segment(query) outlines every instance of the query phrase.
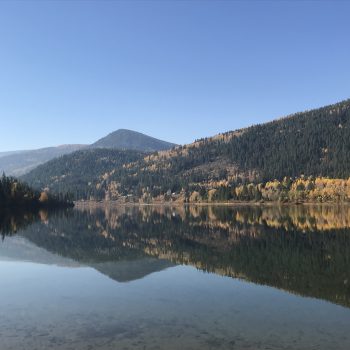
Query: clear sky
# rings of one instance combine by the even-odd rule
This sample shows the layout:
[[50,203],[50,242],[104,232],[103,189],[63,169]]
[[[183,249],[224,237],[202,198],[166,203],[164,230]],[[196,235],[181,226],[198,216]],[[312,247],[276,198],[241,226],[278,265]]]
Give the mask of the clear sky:
[[120,128],[133,129],[159,138],[178,143],[187,143],[199,138],[269,120],[291,113],[336,102],[350,97],[350,1],[268,1],[76,1],[0,2],[0,151],[35,148],[68,143],[91,143],[110,132]]

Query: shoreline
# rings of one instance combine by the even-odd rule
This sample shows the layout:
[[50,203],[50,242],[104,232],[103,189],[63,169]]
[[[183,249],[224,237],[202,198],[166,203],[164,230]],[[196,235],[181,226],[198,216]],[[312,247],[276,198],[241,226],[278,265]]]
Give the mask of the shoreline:
[[285,203],[273,201],[269,202],[252,202],[246,201],[238,202],[240,201],[232,202],[185,202],[163,202],[145,203],[129,202],[123,203],[116,201],[100,201],[88,200],[86,201],[74,201],[74,208],[93,207],[103,207],[107,206],[120,207],[177,207],[196,206],[200,206],[204,207],[209,206],[235,207],[250,206],[258,207],[275,206],[283,207],[292,206],[346,206],[350,205],[350,202],[283,202]]

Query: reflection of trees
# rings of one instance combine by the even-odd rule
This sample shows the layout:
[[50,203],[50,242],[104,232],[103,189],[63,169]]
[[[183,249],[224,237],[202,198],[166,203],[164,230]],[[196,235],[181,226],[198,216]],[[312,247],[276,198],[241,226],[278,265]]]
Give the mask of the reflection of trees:
[[255,207],[120,207],[100,209],[88,208],[84,210],[62,211],[49,216],[41,215],[41,222],[33,225],[22,234],[33,242],[49,251],[86,263],[92,264],[111,261],[133,260],[150,256],[170,260],[175,263],[188,264],[203,270],[233,277],[240,277],[261,284],[265,284],[304,295],[321,298],[350,307],[350,234],[348,222],[349,214],[349,207],[324,206],[314,207],[299,206],[289,207]]
[[30,211],[32,212],[17,210],[18,211],[10,210],[12,211],[6,210],[0,210],[0,233],[3,239],[8,235],[11,235],[18,232],[20,230],[24,229],[28,226],[34,222],[47,214],[43,211]]
[[332,206],[295,206],[293,207],[190,207],[177,209],[164,207],[131,208],[98,210],[93,211],[108,235],[122,237],[124,243],[149,255],[167,259],[177,263],[193,265],[200,269],[228,276],[244,278],[257,283],[270,285],[304,295],[326,299],[339,304],[350,306],[350,233],[348,228],[349,208]]
[[89,263],[134,259],[146,256],[146,254],[131,247],[115,233],[111,235],[107,227],[106,220],[103,215],[91,215],[87,213],[73,210],[59,211],[51,213],[46,220],[46,224],[35,224],[21,234],[37,245],[42,247],[51,252],[66,257],[68,257],[82,263],[91,264]]

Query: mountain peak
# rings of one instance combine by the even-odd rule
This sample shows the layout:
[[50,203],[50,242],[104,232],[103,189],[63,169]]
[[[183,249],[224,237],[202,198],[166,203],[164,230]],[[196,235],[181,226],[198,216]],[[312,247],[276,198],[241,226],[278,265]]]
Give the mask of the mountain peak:
[[177,145],[171,143],[151,137],[142,133],[136,131],[125,129],[119,129],[96,141],[89,147],[94,148],[103,148],[124,149],[135,150],[149,152],[159,151],[163,150],[167,150]]

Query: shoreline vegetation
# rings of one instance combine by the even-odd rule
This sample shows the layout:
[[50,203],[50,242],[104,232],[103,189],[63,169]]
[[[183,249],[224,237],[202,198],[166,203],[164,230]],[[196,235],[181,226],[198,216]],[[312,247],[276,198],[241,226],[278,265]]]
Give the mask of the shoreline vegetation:
[[286,177],[281,181],[277,180],[270,181],[263,183],[246,183],[236,184],[225,181],[192,187],[191,190],[183,189],[179,192],[169,192],[154,197],[145,188],[139,196],[131,195],[122,195],[118,193],[111,194],[107,192],[104,199],[97,199],[93,198],[75,201],[76,204],[81,203],[105,203],[145,205],[183,205],[187,204],[204,205],[259,205],[263,204],[268,205],[277,205],[322,204],[322,203],[337,204],[341,204],[350,203],[350,179],[334,179],[322,177],[306,177],[302,176],[294,179]]
[[68,195],[63,196],[59,195],[54,195],[45,190],[39,191],[34,190],[25,183],[13,177],[7,177],[4,173],[0,179],[0,211],[4,212],[5,211],[12,210],[20,211],[22,210],[27,211],[43,209],[68,208],[74,206],[74,203],[69,199]]

